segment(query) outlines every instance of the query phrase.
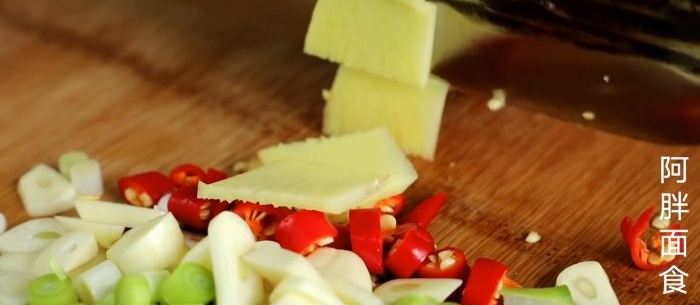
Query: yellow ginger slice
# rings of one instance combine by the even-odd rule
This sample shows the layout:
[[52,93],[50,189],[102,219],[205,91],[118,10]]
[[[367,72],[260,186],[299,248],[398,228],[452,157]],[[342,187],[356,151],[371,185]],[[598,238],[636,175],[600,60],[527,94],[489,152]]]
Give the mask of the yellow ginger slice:
[[318,0],[316,4],[306,36],[304,48],[305,53],[349,67],[408,84],[421,87],[428,83],[431,68],[453,57],[481,38],[504,32],[503,30],[486,22],[463,16],[448,5],[434,3],[422,0]]
[[408,85],[342,66],[338,69],[334,82],[330,91],[324,94],[326,105],[324,111],[323,132],[330,135],[341,135],[385,126],[406,154],[417,156],[429,160],[434,159],[445,101],[449,87],[446,82],[436,77],[431,76],[426,86],[422,88]]
[[335,137],[327,137],[311,138],[304,141],[276,145],[258,151],[258,157],[264,166],[284,160],[297,160],[338,167],[350,171],[360,171],[385,180],[382,186],[365,198],[356,203],[355,207],[370,207],[375,205],[377,201],[404,192],[417,178],[417,172],[388,131],[384,128],[377,128],[371,130],[353,133]]
[[318,0],[316,4],[306,36],[304,49],[305,53],[392,79],[422,87],[427,81],[430,71],[436,15],[436,6],[423,0]]
[[358,202],[362,201],[381,187],[386,177],[363,171],[346,169],[338,167],[295,160],[283,160],[266,165],[212,184],[200,184],[198,190],[198,197],[231,201],[237,199],[247,201],[264,203],[303,209],[311,209],[329,213],[337,214],[356,207]]

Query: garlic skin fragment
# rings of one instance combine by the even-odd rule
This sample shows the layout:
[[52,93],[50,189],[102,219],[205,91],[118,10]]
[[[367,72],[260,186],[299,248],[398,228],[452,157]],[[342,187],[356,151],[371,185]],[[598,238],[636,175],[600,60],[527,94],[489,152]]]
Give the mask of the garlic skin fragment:
[[90,159],[75,164],[70,167],[69,174],[70,181],[76,193],[76,196],[80,198],[93,199],[99,199],[103,194],[103,181],[100,163],[91,159]]
[[18,184],[18,192],[27,214],[32,217],[39,217],[53,215],[71,210],[74,206],[75,191],[71,183],[62,175],[59,172],[45,164],[38,164],[20,177]]

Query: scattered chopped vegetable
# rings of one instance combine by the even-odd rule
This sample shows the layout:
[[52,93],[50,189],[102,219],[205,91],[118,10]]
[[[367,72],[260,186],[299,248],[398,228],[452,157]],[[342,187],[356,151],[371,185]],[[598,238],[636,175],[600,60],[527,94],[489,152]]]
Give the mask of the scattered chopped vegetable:
[[381,200],[374,206],[379,208],[383,214],[387,214],[395,216],[399,215],[403,210],[405,206],[405,197],[403,194],[399,194]]
[[225,172],[212,168],[208,168],[205,177],[206,178],[202,181],[207,184],[208,184],[223,180],[227,178],[228,178],[228,176]]
[[152,289],[144,276],[140,274],[132,274],[128,275],[124,275],[118,282],[115,289],[115,305],[151,305],[154,297]]
[[8,230],[0,236],[0,253],[13,252],[29,252],[41,250],[49,245],[53,241],[69,231],[67,228],[54,218],[35,218],[22,223]]
[[381,223],[382,211],[378,208],[370,209],[357,209],[351,210],[349,215],[350,219],[349,226],[352,251],[356,253],[364,262],[371,274],[376,275],[384,275],[383,252],[383,245]]
[[205,304],[214,300],[215,296],[214,280],[211,271],[196,263],[188,262],[179,265],[172,274],[167,277],[160,285],[158,290],[160,298],[168,304]]
[[170,177],[174,183],[178,187],[192,187],[196,186],[201,181],[205,181],[207,175],[205,171],[198,166],[193,164],[186,163],[177,166],[170,171]]
[[162,216],[165,212],[155,209],[148,209],[128,204],[113,202],[94,200],[76,200],[75,205],[76,210],[81,219],[89,221],[97,222],[106,224],[117,225],[131,228],[139,225],[158,217]]
[[349,224],[344,224],[342,225],[334,225],[337,232],[337,234],[332,243],[328,244],[327,247],[339,249],[350,250],[351,248],[351,241],[349,229]]
[[0,272],[0,304],[7,305],[24,305],[29,304],[28,295],[29,286],[31,281],[35,279],[35,276],[27,272],[12,271],[14,272]]
[[309,254],[320,246],[331,244],[337,235],[337,231],[322,212],[309,210],[301,210],[292,213],[284,218],[280,223],[275,234],[276,239],[282,247],[304,255]]
[[25,210],[29,216],[37,217],[53,215],[68,211],[74,207],[75,191],[68,179],[52,168],[44,164],[38,164],[31,169],[19,178],[17,189]]
[[443,193],[438,193],[427,198],[421,202],[413,209],[402,219],[402,223],[414,223],[418,225],[423,227],[427,227],[435,218],[438,214],[446,202],[447,194]]
[[540,241],[542,237],[539,233],[535,231],[532,231],[528,233],[525,239],[526,242],[532,244],[536,243]]
[[7,227],[7,221],[4,215],[5,214],[0,213],[0,234],[4,233],[6,231]]
[[255,237],[244,220],[232,212],[224,211],[215,217],[209,224],[208,233],[211,254],[212,268],[215,282],[216,300],[217,304],[240,304],[245,305],[261,303],[264,297],[262,278],[247,265],[241,262],[241,256],[255,247]]
[[385,260],[385,267],[394,275],[399,278],[407,278],[414,274],[421,265],[435,249],[433,236],[424,228],[419,226],[407,230],[399,235],[395,237],[395,241],[387,253]]
[[51,264],[55,273],[46,274],[37,278],[30,282],[29,287],[29,305],[72,305],[78,302],[78,298],[72,286],[72,280],[68,277],[55,260],[51,260]]
[[[405,196],[400,194],[379,200],[373,208],[359,208],[328,215],[316,210],[300,210],[237,200],[232,203],[197,198],[198,186],[226,179],[226,173],[210,168],[206,171],[193,164],[182,164],[172,170],[169,177],[157,172],[148,172],[123,178],[119,182],[120,193],[131,205],[98,201],[77,200],[75,207],[82,218],[58,216],[41,220],[28,227],[18,226],[0,236],[0,251],[34,251],[21,269],[1,269],[0,282],[7,282],[7,274],[12,274],[22,284],[18,270],[29,269],[40,275],[46,273],[46,261],[50,261],[55,272],[25,283],[35,289],[23,294],[33,304],[81,305],[77,300],[91,304],[106,305],[242,303],[253,304],[264,302],[271,304],[338,305],[456,305],[444,300],[461,299],[461,305],[521,305],[525,304],[570,305],[572,297],[576,304],[619,304],[601,265],[578,264],[564,270],[557,280],[558,287],[542,289],[510,289],[521,286],[506,276],[507,267],[492,259],[478,258],[470,271],[464,251],[454,247],[435,248],[434,238],[427,229],[446,203],[447,195],[441,192],[428,197],[403,216],[398,226],[396,218],[405,207]],[[652,208],[635,222],[627,217],[621,225],[627,242],[638,241],[649,252],[641,235],[649,226]],[[107,250],[106,257],[92,259],[72,275],[76,280],[74,287],[56,259],[65,267],[73,269],[96,251],[96,237]],[[209,235],[188,251],[180,224],[193,229],[208,230]],[[24,304],[23,300],[0,286],[0,304]],[[652,250],[658,250],[660,236],[657,231],[648,242]],[[526,240],[535,243],[541,237],[531,231]],[[82,161],[78,157],[69,171],[77,172]],[[36,287],[43,288],[42,293],[57,293],[57,299],[36,292]],[[11,254],[3,257],[3,265],[14,261]],[[15,242],[17,236],[28,236],[27,241]],[[68,234],[60,223],[76,231]],[[121,237],[125,226],[133,228]],[[328,217],[336,217],[339,221],[333,224]],[[662,224],[670,229],[678,226]]]
[[69,151],[60,155],[58,159],[58,164],[59,172],[63,175],[68,178],[70,175],[70,170],[73,165],[90,159],[88,153],[81,151]]
[[197,190],[196,185],[193,187],[191,186],[181,187],[175,190],[170,196],[167,205],[168,209],[179,222],[190,228],[198,230],[206,230],[210,220],[220,213],[228,208],[228,204],[219,200],[203,199],[197,198]]
[[432,298],[428,296],[424,295],[406,295],[388,305],[439,305],[440,303]]
[[601,304],[610,305],[618,305],[620,304],[602,265],[595,261],[585,261],[570,266],[566,268],[557,276],[556,285],[559,286],[564,285],[568,287],[574,304],[579,305],[597,305]]
[[145,207],[152,207],[165,194],[171,192],[174,188],[175,184],[170,178],[159,172],[153,171],[146,172],[121,178],[118,182],[118,186],[120,194],[127,202],[133,205]]
[[31,271],[36,275],[42,275],[51,272],[51,267],[48,262],[55,259],[66,271],[70,271],[85,263],[98,254],[98,246],[93,234],[85,231],[74,231],[65,234],[57,239],[39,252],[32,266]]
[[114,262],[123,274],[133,274],[144,271],[151,270],[162,270],[174,267],[179,263],[187,250],[184,235],[178,223],[172,214],[168,213],[153,219],[147,222],[134,227],[128,231],[106,251],[106,257]]
[[472,266],[467,282],[462,294],[461,305],[496,305],[500,294],[500,290],[503,284],[508,268],[500,262],[486,258],[477,258]]
[[375,288],[374,294],[383,300],[385,303],[390,304],[407,295],[426,296],[435,301],[440,302],[445,300],[457,290],[462,284],[464,280],[457,279],[423,278],[408,278],[406,279],[396,279],[390,280],[382,284]]
[[244,254],[241,258],[244,262],[271,284],[275,286],[287,277],[291,276],[295,276],[309,280],[325,288],[329,288],[321,276],[318,271],[310,261],[300,254],[283,248],[274,242],[263,241],[257,243],[254,249]]
[[115,289],[117,283],[122,275],[117,266],[111,260],[106,260],[101,263],[91,268],[76,278],[75,282],[76,291],[80,299],[81,300],[90,303],[94,303],[103,299],[107,294]]
[[[542,288],[504,288],[501,290],[503,301],[503,305],[526,305],[530,304],[545,305],[575,305],[568,287],[564,285],[559,285],[561,286]],[[602,302],[595,304],[609,305],[609,303]]]
[[103,182],[100,163],[94,160],[90,159],[75,164],[70,167],[69,175],[70,181],[75,191],[77,197],[93,199],[100,198],[103,194]]
[[469,272],[469,267],[463,251],[453,247],[446,247],[436,251],[428,256],[428,258],[417,271],[417,276],[424,278],[447,278],[466,279]]
[[93,233],[98,244],[104,248],[108,248],[123,235],[125,228],[124,226],[103,223],[90,221],[75,217],[57,216],[53,217],[66,227],[74,231],[85,231]]
[[[644,211],[636,221],[629,217],[623,218],[621,225],[621,232],[628,247],[634,264],[640,269],[645,270],[657,270],[665,268],[671,265],[676,257],[675,255],[662,257],[660,246],[661,234],[658,230],[654,230],[650,228],[652,217],[656,208],[655,206],[651,206]],[[670,229],[681,229],[677,223],[669,226]],[[649,235],[649,239],[645,241],[645,235]]]
[[307,256],[308,261],[328,280],[329,275],[335,279],[341,279],[361,290],[371,292],[374,284],[369,271],[360,257],[354,252],[347,250],[342,250],[325,247],[321,247]]
[[293,211],[290,209],[281,207],[277,207],[270,205],[239,201],[234,203],[232,212],[238,215],[245,220],[251,230],[258,240],[264,240],[273,239],[276,230],[280,222]]

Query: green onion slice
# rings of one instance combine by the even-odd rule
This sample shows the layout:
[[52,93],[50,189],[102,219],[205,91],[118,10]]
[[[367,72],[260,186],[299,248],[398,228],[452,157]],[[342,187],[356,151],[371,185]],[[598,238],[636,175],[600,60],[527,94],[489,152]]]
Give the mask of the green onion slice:
[[118,282],[115,289],[115,305],[151,305],[153,296],[149,283],[143,275],[137,274],[133,274],[131,275],[124,275]]
[[186,262],[179,265],[173,273],[164,280],[159,289],[160,298],[169,304],[180,304],[207,303],[215,299],[215,289],[213,275],[211,271],[197,263],[191,262]]

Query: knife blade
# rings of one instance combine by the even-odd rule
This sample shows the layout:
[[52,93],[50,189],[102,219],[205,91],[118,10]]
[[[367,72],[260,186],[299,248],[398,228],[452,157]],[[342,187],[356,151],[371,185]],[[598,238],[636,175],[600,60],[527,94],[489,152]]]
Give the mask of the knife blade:
[[[489,22],[507,29],[509,34],[483,39],[455,57],[437,66],[434,72],[465,92],[501,88],[507,92],[509,104],[543,113],[561,119],[632,138],[668,145],[700,145],[700,30],[700,13],[694,10],[700,6],[692,1],[678,1],[673,4],[622,0],[613,3],[605,0],[578,1],[574,0],[438,0],[451,6],[467,17]],[[684,2],[688,7],[678,6]]]

